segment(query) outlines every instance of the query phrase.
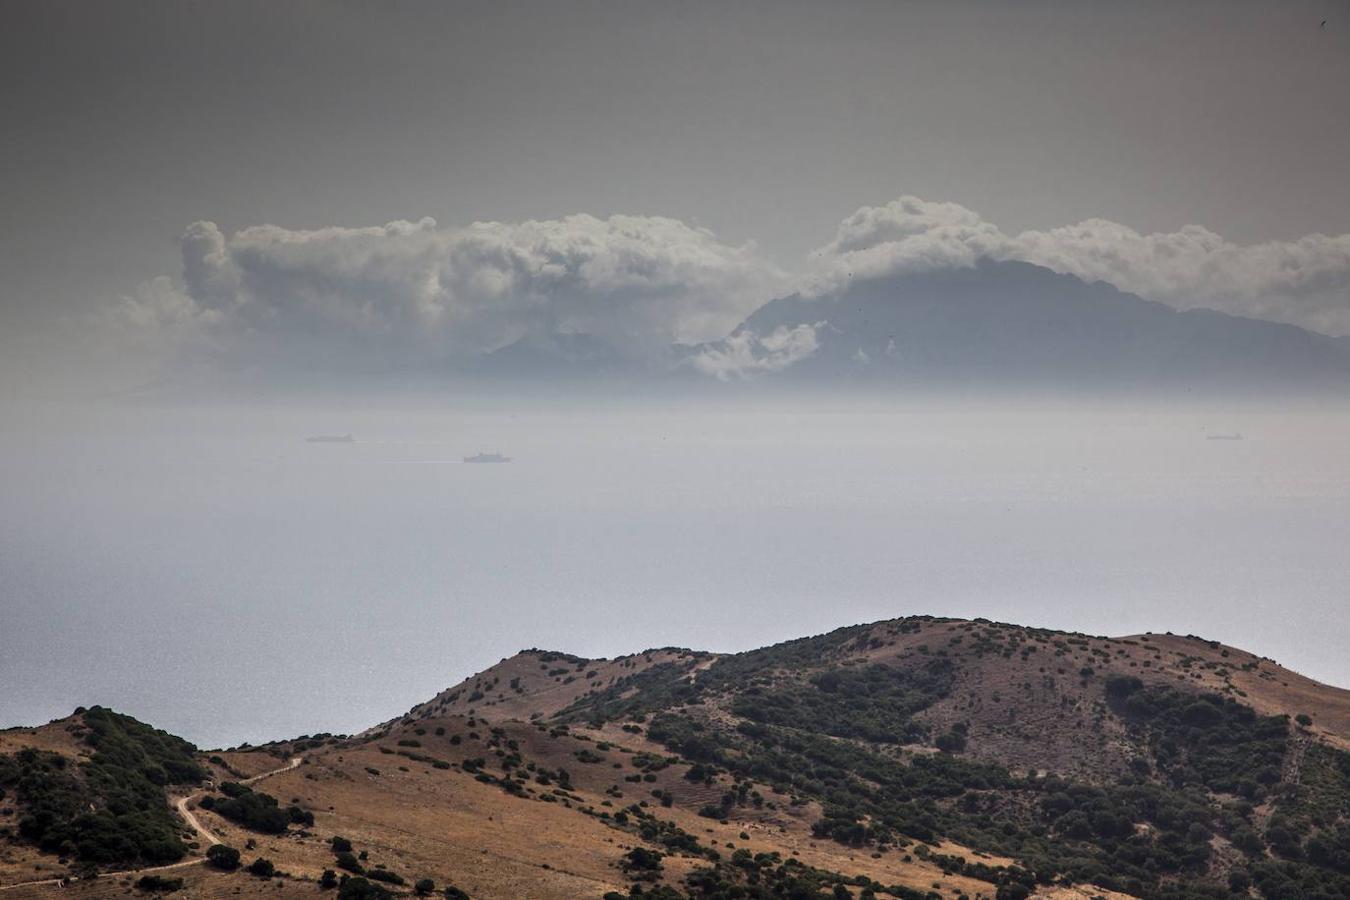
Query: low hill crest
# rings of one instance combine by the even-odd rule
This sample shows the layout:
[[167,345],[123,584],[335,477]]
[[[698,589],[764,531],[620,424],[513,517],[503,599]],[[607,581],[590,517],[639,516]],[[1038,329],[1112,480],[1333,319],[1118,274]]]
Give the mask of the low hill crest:
[[[475,897],[626,898],[635,885],[663,899],[737,895],[758,885],[764,897],[889,897],[909,900],[1132,897],[1203,898],[1237,885],[1270,898],[1344,896],[1350,887],[1341,865],[1350,851],[1350,692],[1317,683],[1262,657],[1197,636],[1146,634],[1113,638],[977,620],[914,616],[847,627],[742,653],[719,654],[669,647],[602,660],[531,647],[361,735],[307,735],[258,747],[206,752],[111,711],[87,710],[38,728],[0,731],[0,808],[0,889],[43,898],[60,878],[183,857],[147,871],[157,878],[182,878],[195,896],[311,897],[327,866],[402,889],[425,878]],[[45,852],[25,837],[32,805],[72,792],[97,806],[115,796],[124,775],[143,796],[165,792],[136,854],[123,862],[110,841],[92,861],[76,840]],[[206,845],[246,848],[274,866],[270,879],[200,865]],[[80,809],[48,803],[47,833],[79,836]],[[91,782],[78,773],[101,752],[90,733],[102,730],[117,753]],[[60,896],[101,897],[106,877],[74,884]],[[334,836],[366,856],[342,857]]]

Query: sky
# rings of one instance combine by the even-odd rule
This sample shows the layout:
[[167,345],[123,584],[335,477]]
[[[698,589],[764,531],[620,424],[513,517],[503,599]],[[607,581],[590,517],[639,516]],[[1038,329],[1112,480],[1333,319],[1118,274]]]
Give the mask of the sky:
[[[578,215],[658,217],[712,232],[714,252],[752,257],[765,284],[714,284],[725,311],[656,326],[657,338],[714,332],[785,285],[777,276],[800,274],[854,214],[909,196],[968,209],[1010,236],[1105,220],[1138,237],[1185,235],[1186,225],[1241,247],[1350,233],[1350,92],[1350,7],[1342,2],[1082,3],[539,3],[70,3],[8,2],[0,47],[0,327],[11,350],[57,319],[85,316],[154,290],[157,276],[184,287],[180,238],[197,222],[211,222],[227,237],[264,224],[296,232],[433,219],[442,233],[481,223],[575,222]],[[1311,312],[1238,302],[1235,309],[1340,334],[1350,332],[1348,239],[1322,250],[1323,297]],[[1184,289],[1158,299],[1222,304],[1227,296]]]

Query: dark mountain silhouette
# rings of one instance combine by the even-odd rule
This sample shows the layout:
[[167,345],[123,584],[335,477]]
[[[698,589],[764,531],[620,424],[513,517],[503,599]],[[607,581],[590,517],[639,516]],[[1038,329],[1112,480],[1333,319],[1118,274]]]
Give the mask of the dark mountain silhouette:
[[984,261],[974,266],[856,282],[839,294],[811,300],[795,294],[760,307],[738,330],[767,336],[777,328],[819,323],[817,352],[778,374],[779,378],[814,380],[844,378],[936,385],[1070,386],[1096,388],[1170,387],[1213,388],[1350,387],[1350,353],[1345,342],[1288,325],[1237,317],[1209,310],[1180,311],[1121,291],[1103,282],[1091,283],[1027,263]]

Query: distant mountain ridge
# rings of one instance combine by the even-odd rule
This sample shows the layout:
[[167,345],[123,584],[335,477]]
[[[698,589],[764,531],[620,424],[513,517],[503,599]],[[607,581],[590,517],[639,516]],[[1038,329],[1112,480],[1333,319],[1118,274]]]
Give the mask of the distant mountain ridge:
[[859,280],[837,293],[815,298],[793,295],[769,302],[750,316],[731,336],[768,336],[781,329],[816,326],[817,350],[771,377],[799,381],[850,379],[926,386],[1021,385],[1032,387],[1115,388],[1180,387],[1219,388],[1350,387],[1350,344],[1292,326],[1200,309],[1182,311],[1120,291],[1104,282],[1090,283],[1025,262],[984,260],[973,266]]
[[251,392],[276,384],[311,392],[339,383],[344,391],[407,390],[437,394],[448,389],[520,390],[568,393],[580,389],[624,393],[707,394],[741,380],[790,390],[862,388],[886,392],[969,391],[1098,394],[1149,392],[1168,397],[1189,393],[1223,395],[1342,395],[1350,390],[1350,337],[1331,337],[1294,326],[1202,309],[1180,310],[1121,291],[1104,282],[1090,283],[1025,262],[983,260],[972,266],[852,280],[843,289],[818,296],[793,294],[768,301],[722,339],[693,344],[625,346],[613,337],[541,327],[489,352],[426,361],[411,358],[395,364],[304,358],[283,366],[247,366],[184,372],[150,381],[124,394],[139,399],[174,396],[178,392]]

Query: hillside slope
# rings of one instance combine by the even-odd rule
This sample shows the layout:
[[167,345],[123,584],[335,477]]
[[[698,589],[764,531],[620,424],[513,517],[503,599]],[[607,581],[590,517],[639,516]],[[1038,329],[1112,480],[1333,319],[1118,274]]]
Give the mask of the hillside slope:
[[[526,650],[361,736],[323,735],[193,757],[210,780],[161,793],[160,806],[180,796],[203,832],[178,819],[184,866],[163,873],[184,880],[181,896],[312,896],[326,869],[353,877],[344,890],[407,892],[421,878],[478,897],[750,897],[1016,898],[1026,896],[1263,897],[1344,897],[1350,893],[1350,692],[1318,684],[1257,656],[1201,638],[1147,634],[1114,639],[978,621],[914,617],[855,627],[741,654],[721,655],[667,648],[610,660],[589,660],[553,651]],[[23,828],[36,791],[2,766],[32,746],[81,768],[97,752],[87,745],[89,711],[41,728],[0,732],[0,780],[12,805],[0,815],[0,888],[70,872],[126,868],[116,860],[89,861],[74,844],[43,853]],[[105,896],[110,883],[131,887],[139,875],[14,888],[6,896]],[[265,877],[193,863],[214,840],[242,851],[244,865],[262,856],[280,873]],[[124,724],[125,732],[167,752],[182,748]],[[350,858],[335,853],[335,834],[351,844]]]

